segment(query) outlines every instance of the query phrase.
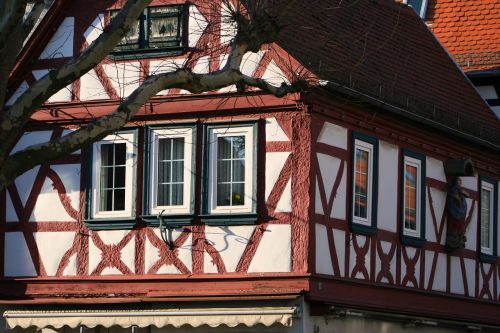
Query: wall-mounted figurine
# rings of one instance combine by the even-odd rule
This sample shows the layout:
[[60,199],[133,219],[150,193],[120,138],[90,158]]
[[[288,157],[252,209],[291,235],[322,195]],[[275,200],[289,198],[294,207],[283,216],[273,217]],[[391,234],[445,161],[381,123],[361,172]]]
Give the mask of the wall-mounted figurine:
[[474,176],[474,167],[471,159],[466,160],[451,160],[445,163],[445,170],[448,180],[447,207],[447,225],[446,248],[448,251],[452,251],[464,248],[466,240],[467,240],[465,235],[467,225],[466,220],[468,207],[466,200],[469,196],[468,192],[462,188],[462,181],[459,176]]

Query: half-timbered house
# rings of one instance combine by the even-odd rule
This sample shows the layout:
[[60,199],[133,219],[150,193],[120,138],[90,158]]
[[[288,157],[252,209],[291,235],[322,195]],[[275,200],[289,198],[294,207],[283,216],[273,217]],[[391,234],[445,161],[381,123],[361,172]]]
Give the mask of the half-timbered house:
[[[241,71],[279,85],[305,73],[318,84],[307,91],[278,98],[257,90],[232,87],[197,95],[173,88],[154,96],[124,129],[64,158],[38,166],[16,179],[0,197],[0,302],[7,330],[57,332],[356,332],[452,332],[473,330],[494,331],[500,330],[500,273],[498,219],[500,168],[500,122],[418,15],[410,7],[391,1],[289,1],[280,38],[259,52],[247,54]],[[95,116],[106,114],[151,74],[172,71],[187,63],[199,73],[217,70],[224,63],[232,25],[221,18],[226,9],[219,1],[154,0],[138,21],[138,25],[104,62],[52,97],[33,118],[29,129],[12,149],[14,153],[33,143],[59,138]],[[11,102],[36,81],[89,46],[119,7],[119,1],[55,1],[22,52],[14,74],[18,81]]]

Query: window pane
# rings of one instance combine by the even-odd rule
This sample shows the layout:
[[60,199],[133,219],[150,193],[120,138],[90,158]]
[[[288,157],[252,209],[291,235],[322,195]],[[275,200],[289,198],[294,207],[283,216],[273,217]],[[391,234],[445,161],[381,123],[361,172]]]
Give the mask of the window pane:
[[165,160],[170,160],[171,158],[171,143],[172,139],[169,139],[165,138],[163,139],[159,139],[159,159],[160,161]]
[[170,140],[172,140],[172,158],[177,160],[180,159],[184,159],[184,138],[175,138]]
[[217,150],[218,154],[217,158],[220,160],[221,159],[227,159],[231,158],[231,137],[219,137],[217,143]]
[[485,248],[490,248],[490,211],[490,206],[491,194],[488,190],[482,188],[481,193],[481,246]]
[[183,184],[176,184],[172,185],[172,201],[170,205],[174,206],[177,205],[183,205]]
[[355,161],[355,174],[354,203],[354,216],[363,218],[367,218],[368,192],[368,170],[369,152],[361,149],[356,148]]
[[126,144],[124,143],[120,143],[118,144],[114,144],[115,154],[115,160],[114,164],[117,165],[125,165],[126,157]]
[[100,183],[101,189],[106,189],[113,188],[113,178],[114,170],[112,166],[110,167],[101,167],[101,176]]
[[236,137],[232,137],[233,154],[232,157],[235,158],[244,158],[245,156],[245,137],[243,136],[238,136]]
[[218,183],[223,182],[230,182],[231,180],[231,161],[229,160],[223,160],[218,162],[217,175],[217,181]]
[[114,209],[112,210],[124,210],[125,208],[125,189],[116,189],[118,190],[114,190]]
[[417,226],[416,216],[417,214],[417,190],[416,186],[417,182],[417,167],[410,165],[406,164],[405,167],[405,201],[404,199],[405,205],[404,210],[405,216],[404,221],[406,229],[416,230]]
[[102,211],[112,211],[113,209],[112,205],[113,191],[111,190],[101,190],[100,193],[99,210]]
[[183,182],[184,179],[183,178],[184,173],[183,166],[184,168],[184,163],[181,159],[181,161],[176,161],[172,162],[172,182]]
[[102,144],[101,146],[100,144],[101,158],[101,165],[105,166],[109,165],[113,165],[113,150],[114,144]]
[[230,206],[231,204],[231,194],[230,196],[231,190],[231,184],[217,184],[217,206]]
[[[117,48],[119,50],[125,50],[136,49],[139,47],[140,19],[138,19],[135,25],[132,26],[130,30],[123,38],[120,42]],[[111,18],[112,18],[117,15],[119,11],[112,11],[111,14]]]
[[178,16],[172,17],[151,17],[150,28],[150,34],[149,39],[150,43],[155,43],[172,40],[176,38],[178,34]]
[[232,198],[231,196],[232,202],[232,206],[244,205],[244,183],[237,183],[232,185]]
[[114,187],[117,188],[121,188],[125,187],[125,181],[126,167],[124,166],[118,166],[120,167],[115,167],[114,171],[115,173],[114,178]]
[[243,159],[239,159],[241,160],[237,160],[233,161],[233,168],[232,181],[237,182],[244,182],[245,180],[245,160]]
[[157,205],[160,206],[169,206],[170,204],[170,184],[160,184],[159,186],[158,184]]

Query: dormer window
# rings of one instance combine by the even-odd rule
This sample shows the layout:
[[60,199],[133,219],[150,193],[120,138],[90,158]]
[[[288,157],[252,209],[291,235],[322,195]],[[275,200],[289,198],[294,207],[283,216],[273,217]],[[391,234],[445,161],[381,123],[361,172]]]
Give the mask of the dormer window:
[[404,3],[412,7],[416,12],[422,19],[425,19],[426,15],[427,6],[428,4],[428,0],[404,0]]
[[[146,8],[143,12],[135,25],[115,48],[113,54],[116,57],[127,57],[127,55],[140,56],[164,55],[174,51],[178,51],[183,45],[183,18],[184,6],[179,5],[173,6],[159,6]],[[117,14],[120,10],[110,11],[111,18]]]

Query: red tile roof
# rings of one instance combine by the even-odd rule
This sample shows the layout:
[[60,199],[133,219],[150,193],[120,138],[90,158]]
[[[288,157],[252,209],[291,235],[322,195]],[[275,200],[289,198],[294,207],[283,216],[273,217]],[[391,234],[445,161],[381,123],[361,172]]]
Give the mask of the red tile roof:
[[428,8],[427,20],[432,30],[465,71],[500,69],[500,0],[430,0]]
[[340,1],[316,0],[312,6],[309,1],[294,1],[278,0],[284,1],[287,14],[283,21],[285,27],[280,38],[279,43],[283,48],[321,79],[333,81],[388,103],[410,111],[415,114],[477,136],[487,138],[491,142],[500,143],[500,122],[493,113],[427,26],[410,7],[393,1],[383,0],[346,0]]

